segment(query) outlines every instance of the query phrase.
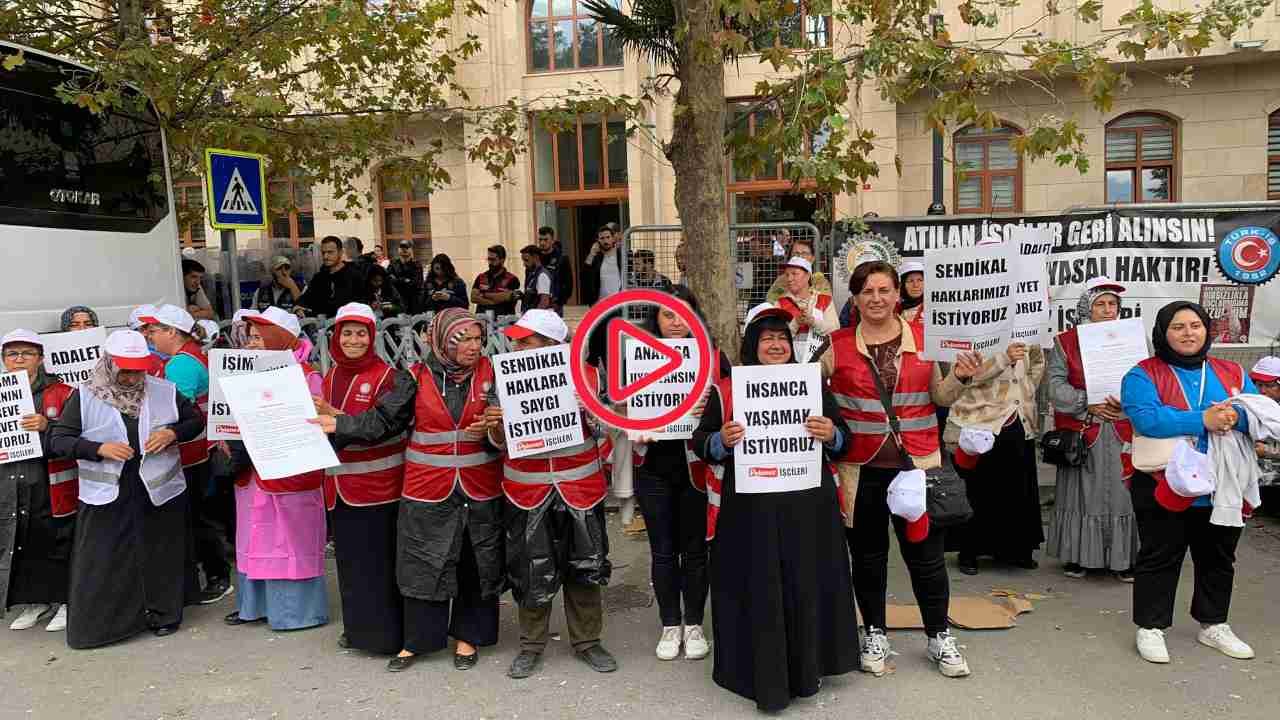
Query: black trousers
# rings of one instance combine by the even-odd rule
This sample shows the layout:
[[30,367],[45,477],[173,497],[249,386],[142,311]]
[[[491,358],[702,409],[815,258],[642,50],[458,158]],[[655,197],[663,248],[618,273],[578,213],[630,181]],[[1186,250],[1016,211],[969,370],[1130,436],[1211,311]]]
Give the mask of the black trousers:
[[1016,419],[1000,431],[991,450],[981,456],[976,467],[970,470],[957,468],[957,472],[965,482],[967,495],[974,513],[968,523],[948,529],[947,534],[958,549],[962,558],[975,559],[980,556],[991,556],[1002,562],[1019,563],[1031,560],[1034,552],[1044,541],[1040,510],[1037,469],[1034,442],[1027,437],[1020,421]]
[[1208,507],[1192,507],[1182,512],[1172,512],[1165,509],[1154,499],[1155,479],[1139,470],[1131,479],[1130,492],[1140,535],[1140,548],[1134,566],[1133,617],[1135,624],[1142,628],[1166,629],[1172,625],[1177,588],[1184,559],[1189,548],[1193,560],[1194,586],[1190,615],[1201,624],[1219,624],[1227,621],[1233,586],[1235,551],[1243,529],[1214,525],[1209,522],[1212,509]]
[[457,569],[458,595],[450,600],[435,601],[404,597],[404,649],[418,655],[445,649],[449,637],[477,646],[491,646],[497,644],[499,627],[499,597],[486,598],[482,597],[479,573],[468,530],[463,532],[464,538]]
[[[191,561],[202,566],[208,582],[230,579],[229,551],[234,551],[229,539],[228,524],[234,525],[234,496],[229,494],[231,483],[229,478],[211,478],[211,470],[214,464],[212,460],[183,470],[187,479],[190,519],[194,544],[194,556]],[[211,487],[211,482],[220,482],[224,487]],[[230,509],[230,523],[227,515]]]
[[651,554],[651,576],[663,626],[702,625],[708,589],[706,526],[707,498],[691,484],[687,470],[661,477],[635,468],[635,492],[644,517]]
[[861,469],[855,502],[853,527],[846,529],[846,536],[853,562],[854,593],[866,627],[885,628],[889,541],[888,528],[891,519],[902,557],[908,569],[914,594],[920,609],[926,632],[931,637],[946,630],[949,604],[949,584],[944,556],[944,533],[934,528],[922,542],[913,543],[906,540],[906,521],[891,514],[887,504],[887,488],[899,470],[865,467]]

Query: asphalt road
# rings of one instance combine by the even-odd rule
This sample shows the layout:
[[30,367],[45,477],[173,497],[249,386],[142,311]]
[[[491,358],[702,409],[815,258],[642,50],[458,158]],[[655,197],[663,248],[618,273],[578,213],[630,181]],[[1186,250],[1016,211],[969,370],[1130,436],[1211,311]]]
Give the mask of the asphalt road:
[[[220,622],[234,602],[190,609],[180,633],[162,640],[146,635],[115,646],[89,651],[69,650],[61,633],[0,631],[0,718],[184,719],[301,718],[602,718],[732,718],[757,716],[754,705],[713,685],[710,660],[661,662],[652,655],[659,628],[648,587],[648,551],[643,537],[624,537],[610,516],[617,570],[607,595],[606,645],[618,656],[622,669],[611,675],[595,674],[573,656],[565,641],[553,642],[538,676],[518,683],[503,674],[518,645],[513,607],[504,603],[501,644],[484,652],[479,667],[464,673],[453,670],[448,652],[424,660],[403,674],[388,674],[385,659],[336,648],[341,625],[332,567],[329,576],[334,622],[321,629],[277,634],[260,625],[232,628]],[[1066,579],[1051,559],[1038,572],[984,570],[975,579],[952,573],[954,595],[984,595],[997,588],[1047,595],[1009,631],[956,632],[975,674],[961,681],[942,678],[925,659],[921,632],[893,632],[894,671],[877,678],[856,673],[827,680],[818,696],[794,703],[784,717],[1003,719],[1277,718],[1280,676],[1280,521],[1252,520],[1240,548],[1231,625],[1258,652],[1255,661],[1235,661],[1197,644],[1190,616],[1190,563],[1184,569],[1176,623],[1167,640],[1174,663],[1163,667],[1146,664],[1135,653],[1129,587],[1108,578]],[[910,589],[899,559],[894,558],[889,591],[910,603]],[[563,629],[563,617],[557,609],[552,629]]]

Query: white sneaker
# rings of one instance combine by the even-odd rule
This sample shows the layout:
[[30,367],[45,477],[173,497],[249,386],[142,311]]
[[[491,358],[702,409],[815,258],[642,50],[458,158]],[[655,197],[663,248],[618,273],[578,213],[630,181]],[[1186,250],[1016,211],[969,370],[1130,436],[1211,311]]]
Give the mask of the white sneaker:
[[927,654],[931,661],[937,663],[940,673],[946,677],[953,678],[964,677],[970,675],[970,670],[965,660],[959,650],[954,637],[949,631],[944,631],[935,636],[928,639]]
[[1170,659],[1167,649],[1163,630],[1155,629],[1139,628],[1137,632],[1136,641],[1138,651],[1141,657],[1148,662],[1162,664],[1169,663]]
[[1237,637],[1227,623],[1221,623],[1202,628],[1198,634],[1197,639],[1202,644],[1216,649],[1229,657],[1237,659],[1251,659],[1255,657],[1253,649]]
[[60,604],[56,613],[44,630],[50,632],[57,632],[65,630],[67,625],[67,608],[66,604]]
[[686,659],[691,660],[700,660],[706,657],[710,652],[710,645],[705,636],[702,626],[698,625],[684,626],[684,650]]
[[868,626],[862,640],[860,658],[860,668],[864,672],[880,675],[884,673],[886,661],[890,651],[890,644],[883,629]]
[[664,626],[660,640],[656,648],[656,654],[659,659],[667,661],[676,659],[680,653],[683,639],[681,626]]
[[10,629],[17,631],[29,629],[37,624],[39,618],[49,609],[49,605],[43,604],[32,604],[27,606],[24,610],[10,625]]

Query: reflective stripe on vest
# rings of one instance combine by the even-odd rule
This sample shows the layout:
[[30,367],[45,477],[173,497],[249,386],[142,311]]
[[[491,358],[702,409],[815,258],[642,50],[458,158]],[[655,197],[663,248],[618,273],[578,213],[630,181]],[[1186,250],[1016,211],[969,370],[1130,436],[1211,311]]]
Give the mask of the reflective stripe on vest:
[[51,472],[49,475],[49,481],[50,485],[57,485],[76,480],[78,477],[78,468],[73,468],[57,472]]
[[706,491],[708,504],[717,507],[719,507],[721,503],[721,496],[719,492],[708,486]]
[[364,474],[392,469],[404,465],[404,455],[396,454],[383,458],[374,460],[358,462],[345,462],[335,467],[327,468],[324,473],[329,476]]
[[508,465],[504,466],[504,478],[511,481],[531,485],[554,485],[558,482],[565,482],[585,479],[601,471],[601,466],[598,460],[592,460],[580,466],[551,472],[530,472],[518,470]]
[[500,455],[496,453],[481,452],[466,454],[433,454],[421,452],[408,447],[404,457],[410,462],[433,467],[449,468],[473,467],[499,461]]
[[411,442],[419,444],[450,444],[458,442],[473,441],[471,438],[466,437],[465,431],[459,430],[454,431],[436,432],[426,432],[414,431],[411,436]]

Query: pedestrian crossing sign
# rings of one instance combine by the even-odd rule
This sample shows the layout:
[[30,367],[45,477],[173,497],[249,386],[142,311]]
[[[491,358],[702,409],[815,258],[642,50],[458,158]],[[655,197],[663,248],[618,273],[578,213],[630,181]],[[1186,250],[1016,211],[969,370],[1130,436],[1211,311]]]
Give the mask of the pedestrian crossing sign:
[[222,149],[207,148],[205,152],[205,175],[208,198],[207,203],[211,226],[216,229],[266,229],[266,201],[265,158],[261,155]]

